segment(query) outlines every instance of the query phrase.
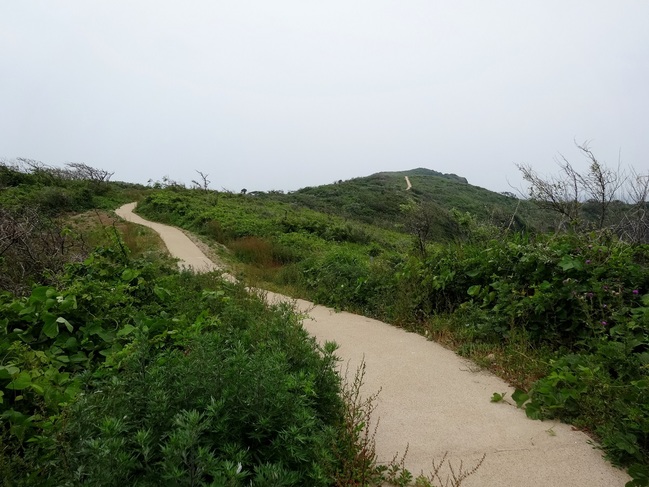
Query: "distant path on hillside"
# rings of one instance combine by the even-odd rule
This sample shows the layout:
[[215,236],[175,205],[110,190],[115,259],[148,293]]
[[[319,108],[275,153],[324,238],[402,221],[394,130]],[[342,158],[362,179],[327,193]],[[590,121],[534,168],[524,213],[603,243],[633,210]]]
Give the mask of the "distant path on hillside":
[[[345,312],[338,313],[326,307],[268,292],[267,299],[271,302],[288,300],[295,303],[296,308],[307,315],[303,327],[320,342],[335,341],[340,347],[337,353],[342,360],[342,370],[348,364],[352,372],[363,359],[367,364],[364,393],[369,394],[381,389],[376,410],[381,422],[376,439],[379,458],[386,462],[409,445],[409,452],[405,464],[415,475],[430,471],[431,459],[440,460],[446,451],[457,467],[461,460],[469,470],[486,452],[487,456],[483,466],[461,485],[468,487],[621,487],[630,479],[624,472],[616,469],[603,459],[601,451],[592,448],[587,436],[564,424],[528,420],[523,411],[505,403],[490,403],[493,392],[507,392],[509,398],[514,390],[501,380],[484,371],[476,371],[475,365],[423,337],[375,320]],[[188,263],[203,264],[205,256],[197,257],[199,251],[191,241],[182,239],[175,228],[147,221],[132,213],[135,203],[120,208],[115,213],[130,221],[148,226],[160,233],[172,255]],[[211,270],[217,266],[191,265],[198,270]]]
[[409,191],[412,187],[411,183],[408,176],[405,176],[405,178],[407,185],[406,191]]

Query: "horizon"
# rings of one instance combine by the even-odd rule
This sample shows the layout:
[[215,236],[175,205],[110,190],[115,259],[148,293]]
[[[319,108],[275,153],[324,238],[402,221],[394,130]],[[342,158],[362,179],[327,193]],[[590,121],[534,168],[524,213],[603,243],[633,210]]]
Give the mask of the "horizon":
[[[311,185],[303,186],[293,189],[289,189],[273,188],[265,190],[251,189],[245,188],[246,193],[279,191],[287,194],[304,189],[342,183],[356,179],[361,179],[371,177],[378,174],[386,174],[407,173],[423,169],[429,171],[435,172],[438,174],[422,175],[414,175],[417,176],[423,176],[440,177],[453,176],[466,179],[466,184],[500,194],[508,191],[500,192],[474,184],[467,178],[459,174],[451,173],[442,173],[431,168],[419,166],[415,168],[405,169],[395,171],[391,170],[384,170],[361,176],[356,176],[346,179],[342,179]],[[114,178],[114,173],[110,175],[109,182],[117,183],[136,184],[151,187],[157,184],[166,184],[163,180],[167,175],[157,180],[150,178],[145,183]],[[19,158],[11,159],[0,157],[0,163],[16,169],[22,172],[31,172],[20,160],[25,158]],[[201,185],[195,183],[200,183],[201,176],[197,174],[198,177],[188,183],[184,181],[168,178],[168,184],[179,184],[188,189],[201,189]],[[214,188],[210,180],[208,187],[209,190],[219,192],[239,193],[242,189],[222,188]],[[31,162],[41,164],[47,169],[65,169],[65,164],[57,165],[49,164],[43,161],[33,160],[28,160]],[[514,195],[520,199],[527,199],[526,195],[520,193]],[[104,170],[104,168],[91,166],[95,169]],[[209,179],[209,174],[204,175]]]

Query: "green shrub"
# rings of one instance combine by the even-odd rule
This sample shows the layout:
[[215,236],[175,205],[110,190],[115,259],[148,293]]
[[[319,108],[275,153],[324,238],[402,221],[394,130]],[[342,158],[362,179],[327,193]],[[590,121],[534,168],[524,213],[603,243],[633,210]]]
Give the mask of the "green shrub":
[[301,264],[303,275],[303,284],[313,298],[318,302],[339,308],[363,306],[366,301],[364,283],[368,275],[368,263],[362,256],[350,249],[336,248],[321,256],[304,260]]
[[36,286],[25,299],[0,293],[0,407],[1,427],[0,473],[7,485],[125,484],[154,485],[165,483],[200,485],[330,485],[337,461],[333,454],[333,443],[337,441],[343,411],[332,345],[320,350],[302,327],[299,319],[286,304],[269,310],[262,300],[212,274],[177,273],[149,262],[130,260],[120,251],[104,250],[92,254],[83,264],[70,265],[57,286]]
[[159,485],[161,481],[192,485],[263,485],[266,475],[277,485],[328,485],[334,467],[331,446],[335,438],[334,419],[339,415],[338,380],[332,366],[334,360],[330,353],[321,356],[290,310],[284,307],[250,322],[247,329],[224,327],[188,340],[182,349],[154,351],[144,343],[134,343],[134,353],[123,361],[119,380],[112,379],[95,392],[84,396],[69,412],[64,429],[69,455],[67,473],[74,482],[108,484],[136,481],[140,485]]

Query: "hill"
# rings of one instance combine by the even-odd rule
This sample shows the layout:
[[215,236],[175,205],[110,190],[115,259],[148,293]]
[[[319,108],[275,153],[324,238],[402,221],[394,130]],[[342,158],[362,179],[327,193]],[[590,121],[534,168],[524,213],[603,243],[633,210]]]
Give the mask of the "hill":
[[444,178],[457,181],[468,184],[468,180],[465,178],[457,175],[453,173],[447,174],[436,171],[431,169],[425,168],[417,168],[412,170],[404,171],[387,171],[376,173],[376,175],[398,176],[402,177],[425,176],[432,176]]
[[[445,238],[452,238],[452,212],[469,213],[482,221],[487,221],[500,226],[511,226],[517,230],[547,227],[548,217],[529,201],[520,200],[512,195],[499,194],[480,187],[469,184],[466,178],[453,174],[444,174],[427,168],[418,168],[409,171],[389,172],[380,172],[372,175],[315,187],[307,187],[288,194],[271,194],[273,198],[310,208],[314,210],[395,230],[403,230],[405,213],[408,208],[428,206],[436,216],[438,229],[437,234]],[[406,190],[405,177],[409,178],[413,188]]]

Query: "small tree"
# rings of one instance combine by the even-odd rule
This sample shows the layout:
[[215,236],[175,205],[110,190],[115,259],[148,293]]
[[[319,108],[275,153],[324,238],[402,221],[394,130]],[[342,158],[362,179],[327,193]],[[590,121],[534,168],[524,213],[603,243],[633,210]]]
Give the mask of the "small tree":
[[529,164],[517,164],[517,168],[521,171],[524,180],[529,183],[529,197],[541,208],[553,211],[560,215],[560,227],[567,221],[570,225],[575,226],[580,219],[581,205],[581,189],[579,183],[578,173],[564,157],[557,161],[560,168],[560,176],[544,177],[535,172]]
[[208,192],[209,186],[211,182],[208,178],[209,175],[197,170],[195,171],[200,175],[201,179],[201,182],[195,181],[197,180],[192,180],[192,182],[195,186],[196,188],[201,189]]
[[404,217],[404,225],[407,231],[413,236],[415,247],[421,257],[425,259],[428,254],[426,247],[435,238],[444,238],[443,234],[446,233],[446,237],[456,235],[459,229],[450,217],[447,211],[438,205],[430,201],[425,201],[418,204],[413,199],[409,203],[400,206]]
[[584,190],[589,200],[597,204],[599,216],[597,225],[599,229],[603,229],[609,215],[609,211],[612,203],[620,197],[620,190],[627,180],[627,176],[621,168],[619,162],[617,168],[613,170],[601,164],[588,147],[586,142],[578,147],[587,158],[589,162],[589,171],[583,176],[579,175],[580,183]]
[[[631,167],[629,175],[618,162],[617,168],[611,169],[599,161],[586,143],[576,146],[588,162],[588,170],[580,173],[562,154],[557,161],[560,169],[559,175],[546,177],[540,175],[527,164],[516,164],[525,181],[529,183],[529,196],[541,208],[552,210],[560,216],[559,229],[567,223],[574,230],[591,226],[599,230],[607,228],[615,230],[619,235],[634,241],[644,241],[648,238],[647,223],[647,198],[649,191],[649,175],[639,174]],[[594,209],[594,217],[589,221],[583,217],[583,209]],[[617,206],[622,211],[618,218],[613,219],[612,210]]]
[[66,166],[68,174],[71,179],[86,180],[97,184],[106,183],[110,180],[114,173],[105,170],[92,167],[84,163],[67,163]]
[[15,210],[0,208],[0,289],[10,291],[18,295],[27,293],[33,281],[46,282],[62,270],[65,264],[75,258],[72,254],[76,254],[76,260],[83,260],[87,252],[82,240],[72,238],[58,223],[34,208],[22,207]]
[[620,235],[627,240],[634,242],[638,242],[649,243],[649,174],[639,174],[632,167],[628,181],[628,187],[632,206],[630,211],[626,212],[618,225]]

